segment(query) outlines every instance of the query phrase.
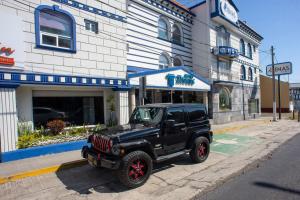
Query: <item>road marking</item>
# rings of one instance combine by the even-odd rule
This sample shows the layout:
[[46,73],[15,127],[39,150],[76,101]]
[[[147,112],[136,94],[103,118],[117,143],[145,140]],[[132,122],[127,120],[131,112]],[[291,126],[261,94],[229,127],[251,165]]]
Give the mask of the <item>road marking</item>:
[[26,178],[31,177],[37,176],[45,174],[57,172],[61,170],[67,169],[84,165],[87,163],[85,159],[81,159],[83,160],[79,160],[61,164],[61,165],[52,166],[39,169],[20,173],[8,176],[9,177],[0,177],[0,184],[4,184],[6,183],[15,181]]
[[233,126],[231,127],[219,129],[213,130],[213,133],[216,134],[223,134],[225,133],[237,131],[241,129],[250,127],[256,125],[265,124],[270,123],[270,120],[262,120],[260,121],[255,121],[251,123],[244,125]]

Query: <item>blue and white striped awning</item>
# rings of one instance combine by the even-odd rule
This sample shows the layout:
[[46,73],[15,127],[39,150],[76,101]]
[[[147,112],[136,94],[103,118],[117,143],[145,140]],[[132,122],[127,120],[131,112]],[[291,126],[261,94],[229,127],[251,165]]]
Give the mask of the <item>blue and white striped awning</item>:
[[0,87],[14,85],[28,84],[45,85],[55,85],[78,86],[90,86],[107,87],[119,89],[118,88],[124,89],[128,84],[127,80],[123,79],[110,78],[104,77],[94,77],[74,76],[64,75],[42,74],[33,73],[17,72],[8,72],[0,71]]

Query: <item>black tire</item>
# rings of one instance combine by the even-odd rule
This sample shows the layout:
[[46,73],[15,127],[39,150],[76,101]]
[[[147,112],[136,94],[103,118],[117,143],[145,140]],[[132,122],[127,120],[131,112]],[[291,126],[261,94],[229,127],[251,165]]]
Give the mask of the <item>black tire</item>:
[[209,140],[205,137],[199,137],[195,139],[192,149],[190,152],[190,156],[193,162],[196,163],[201,163],[205,161],[208,157],[210,152],[210,145]]
[[152,171],[153,166],[151,157],[146,153],[142,151],[133,151],[135,152],[131,152],[125,156],[122,160],[121,167],[117,173],[120,181],[124,185],[129,188],[135,188],[140,186],[144,184],[148,179]]

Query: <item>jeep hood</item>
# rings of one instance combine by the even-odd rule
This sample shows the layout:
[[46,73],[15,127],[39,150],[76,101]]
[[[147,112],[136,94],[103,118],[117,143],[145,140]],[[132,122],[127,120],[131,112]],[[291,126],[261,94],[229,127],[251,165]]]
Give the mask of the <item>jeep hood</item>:
[[146,126],[139,124],[128,124],[126,125],[118,126],[110,129],[108,130],[107,131],[105,135],[108,136],[114,140],[114,141],[123,142],[129,141],[134,139],[140,139],[146,136],[151,136],[149,135],[157,134],[159,130],[160,129],[154,126]]

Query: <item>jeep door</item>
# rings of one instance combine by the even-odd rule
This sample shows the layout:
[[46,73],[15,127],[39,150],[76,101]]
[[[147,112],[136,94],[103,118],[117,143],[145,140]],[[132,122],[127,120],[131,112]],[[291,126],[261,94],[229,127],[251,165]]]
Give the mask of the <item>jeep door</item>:
[[187,116],[188,120],[187,129],[188,135],[190,135],[194,133],[206,133],[210,130],[209,119],[205,108],[203,107],[192,106],[187,108]]
[[168,153],[176,152],[177,151],[185,148],[185,143],[186,145],[185,138],[184,140],[186,133],[186,127],[184,107],[173,107],[167,109],[166,114],[165,120],[174,120],[174,124],[171,126],[169,126],[165,124],[163,125],[164,129],[163,135],[164,139],[164,144],[163,144],[165,152]]

